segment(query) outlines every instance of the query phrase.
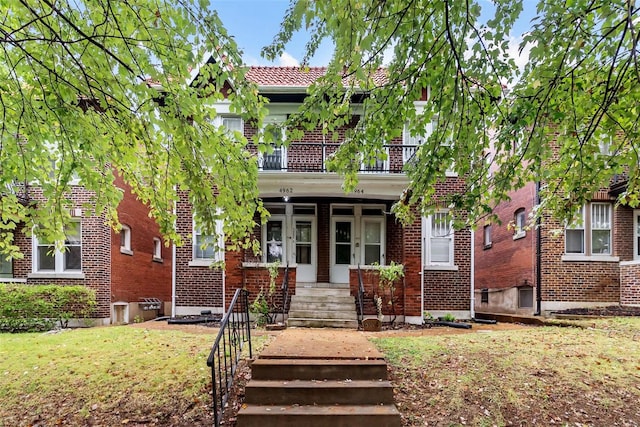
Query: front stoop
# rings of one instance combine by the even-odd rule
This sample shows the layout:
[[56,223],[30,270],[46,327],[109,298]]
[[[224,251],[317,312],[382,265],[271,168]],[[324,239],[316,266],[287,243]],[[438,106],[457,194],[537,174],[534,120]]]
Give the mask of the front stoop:
[[289,310],[287,323],[289,327],[334,328],[346,328],[357,329],[358,323],[354,297],[350,295],[350,289],[348,284],[315,283],[296,286],[296,294],[292,296]]
[[252,379],[245,388],[245,404],[238,414],[237,426],[241,427],[298,426],[323,427],[358,426],[376,427],[388,426],[392,427],[401,425],[399,413],[393,403],[393,389],[387,378],[386,362],[382,360],[331,360],[309,359],[257,359],[252,366]]

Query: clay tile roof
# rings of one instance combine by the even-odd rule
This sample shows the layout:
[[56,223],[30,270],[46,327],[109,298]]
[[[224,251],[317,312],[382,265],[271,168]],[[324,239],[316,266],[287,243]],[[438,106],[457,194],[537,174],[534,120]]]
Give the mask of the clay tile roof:
[[[248,70],[246,78],[261,86],[266,87],[270,86],[287,87],[308,87],[317,79],[325,74],[327,70],[326,67],[311,67],[307,69],[299,67],[281,67],[259,66],[253,66]],[[385,69],[378,69],[373,77],[376,84],[381,85],[387,81]],[[347,79],[343,79],[343,83],[347,84]]]

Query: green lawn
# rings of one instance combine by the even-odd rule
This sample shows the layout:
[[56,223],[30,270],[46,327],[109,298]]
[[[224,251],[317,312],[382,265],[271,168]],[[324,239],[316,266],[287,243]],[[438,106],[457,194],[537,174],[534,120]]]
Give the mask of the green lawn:
[[583,327],[541,327],[521,330],[459,335],[382,338],[373,341],[382,350],[391,366],[397,401],[405,426],[440,425],[448,426],[467,425],[495,426],[516,425],[597,425],[640,425],[640,346],[640,318],[580,321]]
[[[179,422],[197,425],[212,425],[210,388],[211,376],[206,361],[217,330],[213,328],[210,334],[148,329],[127,326],[71,330],[52,334],[0,334],[0,426],[9,426],[38,424],[51,425],[57,424],[82,425],[95,423],[103,425],[142,423],[169,425]],[[256,337],[253,348],[260,347],[265,337]]]

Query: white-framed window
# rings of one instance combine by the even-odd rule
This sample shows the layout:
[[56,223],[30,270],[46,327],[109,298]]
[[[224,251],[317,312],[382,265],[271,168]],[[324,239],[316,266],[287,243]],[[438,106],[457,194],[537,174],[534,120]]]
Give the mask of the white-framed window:
[[[215,225],[215,234],[213,235],[203,233],[194,220],[193,225],[193,261],[203,261],[209,263],[224,261],[225,239],[224,240],[223,221],[221,220],[216,220]],[[155,251],[155,240],[154,242],[154,253]],[[160,243],[160,252],[161,250],[161,241]]]
[[285,217],[278,215],[272,215],[267,223],[262,228],[262,242],[263,262],[270,263],[278,261],[282,263],[287,259],[286,255],[285,234]]
[[451,216],[448,211],[439,211],[426,218],[426,237],[427,241],[426,260],[427,265],[454,266],[454,234]]
[[131,229],[128,225],[122,224],[120,232],[120,252],[125,254],[132,255],[133,253],[131,246]]
[[601,202],[592,202],[581,208],[577,217],[572,224],[568,225],[565,230],[565,253],[579,255],[612,255],[612,207],[611,203]]
[[374,173],[385,172],[389,170],[388,166],[389,152],[388,146],[383,149],[385,159],[381,157],[377,157],[372,161],[368,161],[362,160],[361,163],[360,171],[366,173]]
[[488,224],[484,226],[483,231],[483,243],[484,249],[488,249],[492,247],[492,224]]
[[364,251],[363,249],[361,257],[363,265],[370,265],[374,264],[385,265],[384,252],[385,241],[384,230],[384,217],[364,217],[362,221],[362,232]]
[[424,130],[423,134],[417,135],[413,135],[410,129],[410,123],[405,123],[403,131],[403,163],[408,163],[414,156],[420,146],[424,144],[428,137],[432,134],[433,130],[433,123],[428,123]]
[[153,240],[153,260],[156,261],[162,261],[162,242],[160,238],[154,237]]
[[518,208],[514,213],[514,234],[513,238],[514,240],[522,238],[526,236],[526,212],[525,208]]
[[13,266],[12,259],[6,259],[5,255],[0,254],[0,278],[13,278]]
[[286,115],[273,115],[265,118],[263,132],[271,136],[271,146],[268,152],[259,154],[258,161],[259,170],[286,170],[287,166],[287,153],[285,145],[286,129],[283,124],[286,119]]
[[82,229],[80,220],[74,220],[65,227],[65,239],[62,250],[57,250],[55,242],[44,239],[39,239],[34,235],[33,242],[34,253],[33,256],[33,271],[36,273],[78,273],[82,271]]
[[640,260],[640,210],[633,210],[634,224],[634,251],[633,260]]

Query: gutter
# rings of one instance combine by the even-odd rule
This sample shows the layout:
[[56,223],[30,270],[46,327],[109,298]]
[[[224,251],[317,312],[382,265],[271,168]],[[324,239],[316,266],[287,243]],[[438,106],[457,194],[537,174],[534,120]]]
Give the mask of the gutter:
[[471,319],[475,319],[475,306],[474,308],[475,302],[475,239],[474,234],[475,234],[473,229],[470,230],[471,236],[471,243],[470,278],[470,315]]
[[[536,261],[535,272],[536,294],[536,312],[533,314],[536,316],[541,316],[541,302],[542,298],[541,285],[541,239],[542,235],[541,224],[541,217],[540,212],[536,220]],[[535,197],[536,203],[539,207],[541,202],[540,193],[540,181],[536,181],[536,193]]]

